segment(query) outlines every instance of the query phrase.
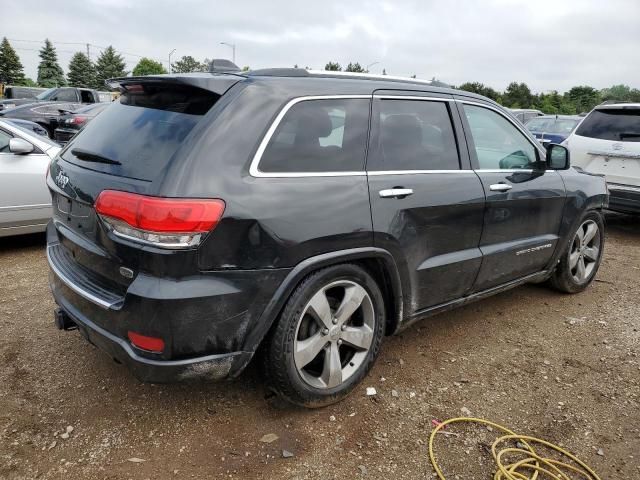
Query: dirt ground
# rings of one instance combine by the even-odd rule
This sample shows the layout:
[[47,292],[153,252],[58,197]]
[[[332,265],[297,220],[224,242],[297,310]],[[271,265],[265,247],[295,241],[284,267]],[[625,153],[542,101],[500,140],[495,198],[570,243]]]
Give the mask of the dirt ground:
[[[595,283],[584,294],[565,296],[539,285],[528,285],[423,322],[386,341],[375,367],[354,394],[338,405],[312,411],[283,406],[268,395],[255,365],[234,382],[157,385],[140,384],[125,370],[86,342],[77,332],[58,332],[53,325],[53,301],[47,285],[47,268],[42,235],[0,241],[0,479],[203,479],[207,478],[274,479],[434,478],[426,448],[433,421],[462,415],[464,411],[508,426],[519,433],[534,435],[565,446],[594,468],[603,479],[640,479],[640,218],[608,216],[608,231],[604,262]],[[463,436],[439,435],[436,451],[448,479],[490,479],[493,473],[487,448],[496,434],[483,428],[450,428]],[[269,444],[260,440],[268,433],[279,437]],[[378,395],[366,397],[365,387],[375,387]]]

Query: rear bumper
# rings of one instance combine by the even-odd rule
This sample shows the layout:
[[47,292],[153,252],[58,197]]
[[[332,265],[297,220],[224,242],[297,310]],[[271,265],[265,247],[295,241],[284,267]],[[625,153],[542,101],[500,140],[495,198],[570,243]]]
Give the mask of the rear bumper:
[[210,355],[180,360],[157,360],[146,358],[136,353],[129,343],[97,325],[84,316],[70,303],[60,296],[54,294],[57,303],[76,325],[79,331],[85,339],[118,362],[125,365],[139,381],[153,383],[167,383],[198,378],[210,380],[220,380],[228,377],[233,368],[239,373],[250,361],[252,354],[247,352],[238,352]]
[[626,213],[640,214],[640,187],[636,186],[608,183],[609,195],[609,204],[608,208],[611,210]]
[[[47,255],[50,267],[50,286],[56,303],[78,326],[85,338],[118,361],[128,366],[136,377],[146,382],[171,382],[199,376],[214,379],[237,376],[248,363],[258,345],[254,333],[268,329],[262,314],[289,270],[282,269],[206,272],[186,278],[158,277],[139,272],[127,287],[114,288],[113,283],[76,264],[73,258],[59,242],[55,227],[50,223],[47,233]],[[128,331],[163,339],[165,346],[163,353],[154,353],[139,349],[129,342]]]
[[67,143],[79,130],[65,129],[61,128],[57,128],[54,132],[54,140],[61,144]]

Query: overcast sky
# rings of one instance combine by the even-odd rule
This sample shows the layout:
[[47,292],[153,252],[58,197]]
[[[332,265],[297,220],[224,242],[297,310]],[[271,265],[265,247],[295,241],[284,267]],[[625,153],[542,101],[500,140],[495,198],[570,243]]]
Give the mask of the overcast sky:
[[[554,89],[564,91],[574,85],[587,84],[600,89],[621,82],[640,88],[640,0],[425,0],[405,1],[323,0],[319,2],[294,0],[245,0],[227,1],[193,0],[168,1],[154,0],[2,0],[1,36],[7,36],[18,51],[29,77],[36,79],[39,43],[47,36],[58,48],[60,64],[66,72],[73,51],[87,49],[79,44],[112,45],[125,56],[130,71],[142,54],[167,63],[168,52],[175,48],[174,59],[186,54],[198,58],[231,58],[231,49],[219,42],[236,43],[236,64],[256,68],[295,65],[323,68],[328,60],[337,61],[344,66],[351,61],[366,65],[377,61],[370,69],[372,73],[386,72],[395,75],[417,75],[420,79],[434,77],[451,84],[478,81],[502,90],[511,81],[524,81],[536,92]],[[91,46],[91,57],[95,60],[100,50]]]

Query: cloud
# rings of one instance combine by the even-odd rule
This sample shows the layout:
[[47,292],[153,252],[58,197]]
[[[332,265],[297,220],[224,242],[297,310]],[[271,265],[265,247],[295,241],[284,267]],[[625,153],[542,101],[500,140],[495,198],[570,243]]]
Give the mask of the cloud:
[[[47,37],[56,42],[61,64],[65,70],[74,50],[86,50],[85,42],[102,47],[111,44],[125,55],[130,70],[142,54],[166,62],[169,50],[176,48],[173,59],[185,54],[200,58],[230,58],[231,50],[219,42],[236,43],[237,64],[254,68],[297,65],[321,68],[330,60],[344,64],[357,61],[364,65],[379,61],[371,71],[428,78],[434,76],[453,85],[476,80],[502,90],[511,81],[524,81],[535,91],[554,89],[565,90],[575,85],[586,84],[601,88],[621,82],[640,87],[640,63],[636,62],[640,33],[637,22],[640,17],[640,3],[636,0],[583,0],[579,2],[495,0],[480,2],[469,0],[346,1],[298,2],[290,0],[219,2],[192,0],[177,2],[142,0],[72,0],[61,3],[31,0],[3,0],[3,34],[12,39],[40,41]],[[36,77],[38,43],[13,41],[30,77]],[[90,47],[94,59],[101,50],[97,47]]]

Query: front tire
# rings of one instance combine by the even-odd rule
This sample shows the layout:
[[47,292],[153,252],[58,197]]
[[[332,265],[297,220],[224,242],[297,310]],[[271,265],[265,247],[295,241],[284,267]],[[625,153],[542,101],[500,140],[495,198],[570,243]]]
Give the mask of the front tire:
[[558,264],[551,278],[551,285],[558,290],[567,293],[577,293],[586,289],[593,281],[600,265],[604,249],[604,223],[599,212],[593,211],[585,214],[581,220],[579,226],[562,255]]
[[361,267],[351,264],[342,264],[325,268],[310,275],[298,286],[287,302],[275,328],[267,340],[265,366],[269,387],[284,399],[294,404],[310,408],[322,407],[342,400],[365,377],[378,355],[384,331],[384,302],[380,289],[374,279]]

